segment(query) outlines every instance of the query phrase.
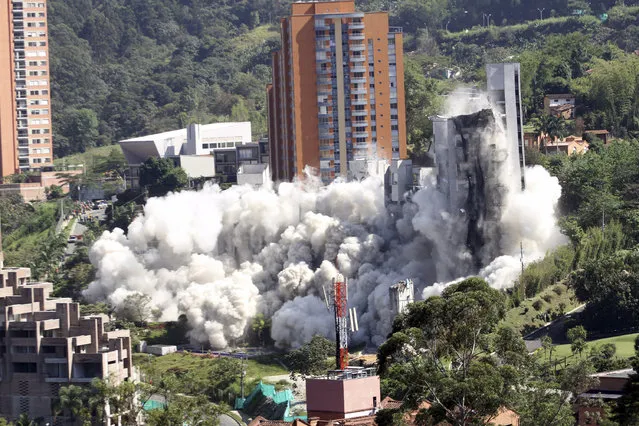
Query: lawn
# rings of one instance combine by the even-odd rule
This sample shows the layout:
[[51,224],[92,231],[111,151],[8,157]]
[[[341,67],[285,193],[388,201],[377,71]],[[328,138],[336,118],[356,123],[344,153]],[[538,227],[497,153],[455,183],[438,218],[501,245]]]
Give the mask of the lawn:
[[[214,358],[209,358],[183,353],[174,353],[168,355],[150,358],[144,354],[135,354],[134,361],[139,365],[147,363],[149,359],[152,359],[153,367],[162,373],[176,368],[189,371],[196,371],[204,375],[208,375],[213,366],[218,360]],[[288,374],[288,371],[277,362],[277,358],[273,356],[263,356],[250,359],[247,361],[246,376],[249,381],[269,376],[282,375]]]
[[117,144],[91,148],[83,153],[78,153],[68,156],[54,159],[54,165],[56,169],[62,170],[66,167],[76,165],[84,165],[85,169],[89,170],[93,165],[96,158],[101,157],[107,157],[111,152],[114,149],[121,151],[121,147]]
[[[585,354],[593,347],[602,345],[608,343],[614,343],[617,349],[616,356],[623,358],[629,358],[635,355],[634,345],[635,339],[639,334],[636,333],[595,340],[588,342],[588,347],[584,353]],[[560,359],[572,355],[570,344],[565,344],[563,345],[556,345],[553,354],[553,359]]]
[[557,284],[546,289],[536,296],[532,298],[524,300],[518,307],[514,307],[507,312],[505,319],[501,322],[518,330],[524,335],[533,330],[542,326],[551,321],[562,312],[568,312],[580,305],[574,295],[574,291],[563,284]]

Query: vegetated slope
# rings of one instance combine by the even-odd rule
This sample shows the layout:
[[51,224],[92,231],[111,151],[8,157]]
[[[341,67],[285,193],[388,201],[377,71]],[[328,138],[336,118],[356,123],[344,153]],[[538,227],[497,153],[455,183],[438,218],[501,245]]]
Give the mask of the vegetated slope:
[[[57,157],[83,151],[90,146],[106,144],[144,132],[161,131],[180,127],[189,122],[208,122],[222,120],[251,120],[255,136],[265,135],[265,86],[270,77],[270,52],[280,43],[277,28],[268,24],[268,11],[274,20],[277,7],[266,1],[227,2],[220,0],[205,2],[133,1],[52,0],[49,12],[55,147]],[[260,10],[266,18],[260,19]]]

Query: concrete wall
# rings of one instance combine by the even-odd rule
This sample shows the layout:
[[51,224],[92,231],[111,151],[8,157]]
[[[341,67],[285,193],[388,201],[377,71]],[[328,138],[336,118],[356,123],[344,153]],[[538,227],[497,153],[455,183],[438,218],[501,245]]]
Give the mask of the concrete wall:
[[374,402],[378,407],[381,401],[380,394],[380,380],[378,376],[372,376],[363,378],[340,380],[318,379],[306,379],[306,394],[308,417],[319,417],[323,419],[336,419],[370,415],[374,412]]
[[215,174],[215,164],[214,157],[210,155],[203,155],[201,156],[180,156],[179,159],[180,166],[184,169],[188,177],[192,178],[205,177],[213,177]]

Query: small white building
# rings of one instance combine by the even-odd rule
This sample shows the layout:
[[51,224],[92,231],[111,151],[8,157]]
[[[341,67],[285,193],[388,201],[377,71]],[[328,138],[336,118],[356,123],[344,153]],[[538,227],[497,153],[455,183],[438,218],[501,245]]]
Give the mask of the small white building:
[[251,143],[251,122],[225,122],[204,125],[196,124],[191,124],[187,128],[123,140],[119,142],[130,169],[129,178],[131,188],[139,188],[139,166],[150,157],[167,158],[174,158],[178,166],[182,167],[190,178],[215,176],[215,165],[212,153],[218,150],[232,148]]
[[391,307],[396,314],[404,313],[407,309],[408,305],[414,302],[414,287],[412,279],[407,279],[398,282],[389,288],[389,293],[391,300]]
[[146,353],[161,356],[177,352],[177,346],[173,345],[147,345],[145,351]]
[[237,184],[240,185],[248,184],[256,187],[260,187],[270,181],[270,173],[268,164],[243,164],[238,168],[237,175]]

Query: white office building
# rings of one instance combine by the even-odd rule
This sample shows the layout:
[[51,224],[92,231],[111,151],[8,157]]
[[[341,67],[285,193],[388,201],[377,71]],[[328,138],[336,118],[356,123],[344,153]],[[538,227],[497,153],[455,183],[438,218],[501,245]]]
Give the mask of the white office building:
[[233,148],[251,143],[251,122],[226,122],[203,125],[197,124],[191,124],[187,128],[118,141],[130,168],[128,180],[130,187],[135,188],[139,187],[139,166],[150,157],[173,158],[178,166],[182,167],[190,178],[207,177],[215,177],[215,166],[213,153],[218,150]]

